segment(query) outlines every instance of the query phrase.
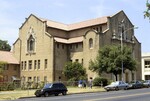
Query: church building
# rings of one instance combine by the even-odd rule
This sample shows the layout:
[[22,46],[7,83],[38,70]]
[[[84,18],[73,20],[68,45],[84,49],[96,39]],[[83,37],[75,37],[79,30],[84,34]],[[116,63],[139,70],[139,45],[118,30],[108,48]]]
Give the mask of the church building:
[[[138,61],[137,67],[137,71],[133,72],[127,70],[124,74],[125,81],[129,81],[137,79],[141,80],[141,44],[134,35],[134,26],[129,19],[126,14],[122,11],[121,11],[113,15],[101,17],[80,22],[71,24],[65,24],[58,22],[53,21],[38,17],[32,14],[28,17],[19,29],[19,36],[13,45],[13,53],[17,59],[20,63],[20,71],[21,81],[24,82],[30,81],[39,82],[43,81],[50,82],[58,81],[61,77],[61,81],[65,80],[65,76],[63,74],[63,69],[65,64],[69,61],[82,63],[83,67],[86,68],[88,78],[94,78],[98,75],[88,69],[90,60],[94,60],[96,58],[99,49],[106,45],[119,44],[122,42],[120,37],[122,32],[123,45],[127,45],[131,48],[133,53],[133,57]],[[114,80],[114,76],[111,74],[107,74],[108,78]]]

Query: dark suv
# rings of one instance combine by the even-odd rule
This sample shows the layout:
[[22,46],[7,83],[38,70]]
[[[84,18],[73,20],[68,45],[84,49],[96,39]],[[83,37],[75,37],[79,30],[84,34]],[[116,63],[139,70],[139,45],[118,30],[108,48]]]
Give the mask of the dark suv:
[[50,95],[54,95],[57,96],[62,93],[62,95],[66,95],[68,90],[67,90],[66,86],[62,83],[49,83],[45,85],[41,90],[37,90],[35,93],[36,97],[44,96],[47,97]]

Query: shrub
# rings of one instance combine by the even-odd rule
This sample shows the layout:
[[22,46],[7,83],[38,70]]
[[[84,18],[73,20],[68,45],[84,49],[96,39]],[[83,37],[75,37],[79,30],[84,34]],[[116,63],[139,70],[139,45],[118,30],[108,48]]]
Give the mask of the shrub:
[[33,88],[32,87],[33,82],[28,81],[26,87],[29,89]]
[[77,81],[76,83],[75,78],[70,79],[68,80],[66,85],[69,86],[77,86]]
[[8,83],[7,86],[6,90],[14,90],[15,88],[15,84],[13,83]]
[[21,88],[21,89],[25,90],[26,89],[25,85],[26,87],[25,83],[22,83]]
[[40,81],[42,82],[38,83],[38,87],[36,87],[42,89],[44,87],[45,83],[44,81]]
[[1,83],[0,86],[0,91],[8,91],[16,89],[15,88],[14,84],[11,82],[7,82],[5,83]]
[[37,89],[38,87],[38,83],[34,82],[33,81],[31,89],[32,88],[33,89]]
[[108,80],[106,78],[100,77],[96,77],[93,81],[93,85],[96,86],[106,86],[108,84]]

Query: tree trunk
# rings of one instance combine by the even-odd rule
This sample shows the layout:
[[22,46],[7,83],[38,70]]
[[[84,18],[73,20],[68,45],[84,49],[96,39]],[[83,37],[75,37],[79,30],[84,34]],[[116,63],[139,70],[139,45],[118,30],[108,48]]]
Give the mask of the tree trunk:
[[117,82],[118,80],[117,74],[114,74],[116,79]]

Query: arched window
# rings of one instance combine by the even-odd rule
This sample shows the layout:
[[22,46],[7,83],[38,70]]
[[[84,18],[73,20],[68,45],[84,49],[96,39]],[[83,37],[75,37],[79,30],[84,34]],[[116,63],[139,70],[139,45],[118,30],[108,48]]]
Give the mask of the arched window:
[[35,48],[35,40],[31,34],[29,38],[27,41],[27,48],[28,52],[34,52]]
[[126,37],[125,26],[122,26],[122,33],[121,31],[122,35],[122,39],[125,40],[126,40]]
[[93,48],[93,39],[91,37],[89,40],[89,47],[90,49]]

